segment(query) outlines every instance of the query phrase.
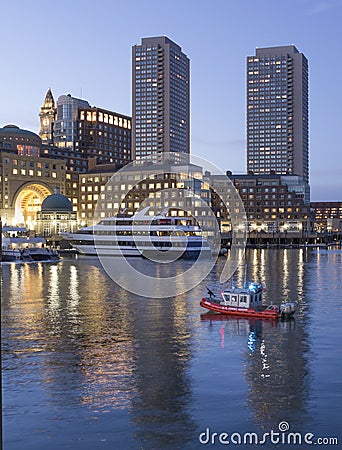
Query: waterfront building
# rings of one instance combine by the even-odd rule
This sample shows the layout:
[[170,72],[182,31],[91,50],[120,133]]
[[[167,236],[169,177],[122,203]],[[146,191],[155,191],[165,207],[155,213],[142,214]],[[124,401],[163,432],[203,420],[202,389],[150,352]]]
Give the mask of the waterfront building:
[[46,236],[56,236],[61,232],[72,232],[76,231],[77,225],[77,213],[73,211],[73,206],[69,199],[60,193],[58,188],[56,188],[54,193],[46,197],[42,202],[40,210],[37,211],[37,232],[41,235]]
[[46,94],[45,98],[41,107],[39,116],[40,122],[40,126],[39,135],[41,139],[43,144],[53,144],[53,132],[54,124],[56,116],[56,107],[54,98],[50,87]]
[[182,51],[181,47],[165,36],[157,37],[143,38],[140,45],[132,46],[132,95],[133,129],[132,135],[133,151],[133,160],[148,160],[154,163],[164,162],[163,153],[169,153],[174,162],[181,161],[187,161],[187,157],[190,151],[190,63],[188,58]]
[[317,231],[322,231],[326,230],[331,231],[342,231],[342,202],[332,202],[326,201],[324,202],[311,202],[311,207],[314,211],[315,223],[315,227]]
[[281,235],[301,238],[312,232],[312,220],[310,212],[310,206],[305,200],[305,190],[299,190],[302,185],[300,177],[290,176],[276,174],[262,175],[246,174],[236,175],[227,170],[227,174],[235,188],[228,188],[228,193],[220,191],[220,183],[227,178],[222,175],[214,175],[206,174],[213,190],[211,197],[213,210],[220,219],[222,232],[231,232],[230,211],[227,212],[222,202],[225,194],[233,202],[238,193],[241,198],[245,209],[249,234],[250,237],[257,237],[267,239]]
[[65,182],[65,194],[71,201],[73,205],[74,211],[78,211],[78,173],[87,171],[88,163],[88,159],[84,157],[81,153],[74,151],[70,153],[68,149],[64,149],[51,145],[45,145],[43,144],[41,148],[41,155],[45,157],[51,159],[57,159],[61,160],[65,162],[66,169]]
[[60,159],[45,158],[40,155],[41,138],[33,132],[21,129],[13,124],[0,129],[0,214],[4,225],[23,225],[30,229],[36,229],[36,213],[40,208],[44,198],[53,193],[57,186],[63,194],[65,191],[66,169],[65,162]]
[[304,54],[299,52],[294,45],[266,48],[257,48],[254,56],[247,56],[247,170],[259,175],[274,173],[282,175],[291,174],[301,176],[304,183],[309,184],[309,179],[308,100],[308,62]]
[[89,225],[102,218],[111,217],[119,211],[129,216],[134,215],[139,208],[150,207],[149,214],[155,215],[168,208],[170,214],[184,216],[190,215],[194,216],[208,236],[215,227],[216,219],[209,214],[210,206],[210,188],[203,179],[202,167],[191,164],[178,164],[174,165],[169,162],[161,165],[155,164],[134,164],[117,174],[117,168],[112,165],[96,165],[94,159],[90,163],[88,172],[79,175],[80,197],[79,196],[80,213],[79,217],[82,225]]
[[[103,193],[106,185],[119,168],[114,164],[96,164],[96,158],[92,158],[88,160],[89,167],[86,173],[79,174],[79,219],[82,226],[92,224],[94,220],[94,215],[99,199],[105,200]],[[113,215],[112,208],[113,206],[111,202],[102,205],[106,211],[103,217],[109,217]]]

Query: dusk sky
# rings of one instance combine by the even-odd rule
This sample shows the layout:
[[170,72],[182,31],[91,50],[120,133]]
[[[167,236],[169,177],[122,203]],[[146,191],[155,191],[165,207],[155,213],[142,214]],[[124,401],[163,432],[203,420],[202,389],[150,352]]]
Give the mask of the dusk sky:
[[263,47],[294,44],[309,60],[309,81],[310,179],[312,200],[342,200],[342,148],[340,135],[342,127],[342,50],[342,0],[248,0],[234,1],[215,0],[208,2],[191,0],[153,1],[82,0],[34,1],[30,2],[14,0],[2,4],[0,35],[1,41],[0,127],[10,123],[35,132],[39,130],[38,114],[47,90],[50,86],[56,101],[62,93],[84,98],[92,105],[131,115],[131,46],[140,43],[142,37],[166,35],[180,46],[190,59],[191,67],[191,153],[207,159],[224,171],[231,170],[235,173],[244,173],[246,169],[246,56],[254,54],[256,47]]

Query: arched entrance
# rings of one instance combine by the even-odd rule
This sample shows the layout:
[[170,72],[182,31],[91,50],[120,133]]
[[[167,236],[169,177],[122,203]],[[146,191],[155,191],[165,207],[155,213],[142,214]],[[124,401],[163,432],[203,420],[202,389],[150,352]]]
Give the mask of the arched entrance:
[[22,225],[30,229],[36,229],[36,213],[40,210],[42,202],[48,195],[52,194],[52,190],[41,184],[37,183],[32,183],[25,186],[18,192],[15,204],[15,221],[16,225]]

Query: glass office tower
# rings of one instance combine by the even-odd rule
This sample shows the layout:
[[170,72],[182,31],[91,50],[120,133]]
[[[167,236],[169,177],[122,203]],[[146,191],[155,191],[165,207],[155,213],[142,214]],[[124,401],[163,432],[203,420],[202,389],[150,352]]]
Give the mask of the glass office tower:
[[54,144],[61,148],[66,148],[71,150],[75,150],[74,146],[78,136],[78,112],[80,108],[89,108],[90,104],[85,100],[74,98],[70,94],[59,96],[57,103],[57,110],[56,119],[54,123]]

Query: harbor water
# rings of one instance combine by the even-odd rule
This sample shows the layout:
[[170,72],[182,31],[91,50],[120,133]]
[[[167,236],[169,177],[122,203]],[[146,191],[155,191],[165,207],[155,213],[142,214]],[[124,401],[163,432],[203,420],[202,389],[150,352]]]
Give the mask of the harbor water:
[[[224,442],[233,437],[234,442],[246,433],[254,433],[258,436],[275,431],[284,440],[289,432],[298,433],[297,440],[311,433],[313,444],[319,439],[337,438],[337,448],[342,448],[342,363],[341,340],[342,316],[342,250],[290,249],[249,249],[246,254],[248,279],[265,283],[264,299],[266,303],[288,300],[298,302],[297,319],[290,321],[267,321],[209,315],[198,305],[208,286],[217,293],[223,288],[217,282],[224,258],[220,258],[211,273],[195,289],[173,298],[146,298],[127,292],[108,277],[96,258],[84,257],[47,263],[1,264],[2,380],[3,450],[21,450],[176,449],[226,448]],[[178,261],[168,266],[136,258],[132,263],[154,277],[167,276],[174,272],[186,270],[191,261]],[[266,448],[310,448],[305,444],[278,442],[272,439],[259,446]],[[236,272],[235,282],[242,285],[244,278],[244,264]],[[227,447],[256,448],[256,443],[235,444],[231,442]],[[326,439],[320,447],[331,447]]]

